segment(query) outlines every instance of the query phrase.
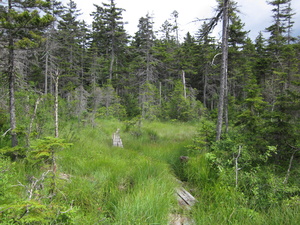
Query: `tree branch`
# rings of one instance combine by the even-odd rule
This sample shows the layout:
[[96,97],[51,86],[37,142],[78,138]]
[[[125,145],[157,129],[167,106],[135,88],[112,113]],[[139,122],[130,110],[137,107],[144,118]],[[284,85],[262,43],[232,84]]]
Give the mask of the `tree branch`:
[[288,168],[286,176],[283,182],[283,184],[286,184],[288,181],[289,175],[290,177],[290,172],[292,167],[292,163],[295,155],[300,149],[298,149],[292,146],[291,147],[296,149],[294,150],[293,154],[292,154],[290,159]]
[[215,58],[220,55],[222,55],[222,53],[218,53],[213,57],[213,61],[212,59],[211,65],[214,65]]
[[238,154],[236,158],[235,159],[235,169],[236,177],[235,175],[236,185],[236,189],[238,186],[238,170],[239,172],[240,168],[238,168],[238,160],[241,154],[242,146],[239,146]]
[[3,137],[12,129],[10,128],[2,134]]

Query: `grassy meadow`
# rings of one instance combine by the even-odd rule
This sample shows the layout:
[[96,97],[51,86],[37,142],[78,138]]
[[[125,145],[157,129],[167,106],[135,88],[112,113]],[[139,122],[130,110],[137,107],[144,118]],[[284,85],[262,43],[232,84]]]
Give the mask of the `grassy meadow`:
[[[169,224],[170,214],[185,214],[197,224],[296,224],[300,221],[299,206],[295,204],[291,207],[276,204],[266,210],[250,207],[244,195],[233,188],[223,184],[215,174],[204,152],[196,155],[191,149],[202,123],[162,122],[121,122],[117,120],[99,120],[96,127],[85,126],[69,123],[63,125],[60,132],[62,138],[72,143],[71,147],[58,151],[56,155],[57,170],[54,178],[47,175],[43,181],[43,189],[36,189],[29,198],[30,183],[28,177],[32,177],[37,181],[47,169],[40,167],[28,166],[25,160],[12,164],[2,159],[2,168],[8,168],[2,177],[4,181],[0,184],[5,192],[1,192],[0,199],[5,207],[1,207],[2,224],[73,224],[150,225],[158,224],[165,225]],[[190,212],[179,208],[175,195],[175,189],[180,185],[176,179],[182,180],[184,187],[194,195],[198,201]],[[124,148],[112,147],[112,135],[119,127]],[[181,162],[179,157],[189,155],[188,162]],[[29,204],[32,209],[25,216],[21,217],[23,211],[28,210]],[[51,192],[49,187],[53,187],[53,181],[56,189]],[[11,217],[20,217],[18,222]]]
[[[197,126],[192,124],[174,123],[146,122],[134,124],[128,124],[115,121],[104,121],[99,121],[96,128],[87,127],[76,131],[76,135],[71,132],[73,128],[65,127],[61,134],[70,137],[74,140],[72,148],[61,151],[58,155],[59,172],[71,175],[70,181],[65,183],[63,188],[68,197],[78,208],[76,223],[85,220],[90,224],[167,224],[170,213],[180,211],[176,201],[175,188],[179,185],[175,178],[180,166],[179,156],[186,152],[185,146],[191,142],[197,131]],[[112,147],[112,135],[118,128],[122,129],[120,133],[123,142],[124,148]]]

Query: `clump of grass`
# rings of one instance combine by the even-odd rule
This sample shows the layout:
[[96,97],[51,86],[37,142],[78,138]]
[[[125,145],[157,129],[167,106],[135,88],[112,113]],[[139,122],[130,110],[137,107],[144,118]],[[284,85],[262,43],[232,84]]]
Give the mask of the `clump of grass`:
[[157,178],[147,179],[135,187],[135,190],[129,195],[124,196],[116,207],[116,211],[115,224],[122,224],[126,225],[137,224],[168,224],[168,216],[171,211],[175,207],[174,194],[174,184],[170,183],[165,177]]

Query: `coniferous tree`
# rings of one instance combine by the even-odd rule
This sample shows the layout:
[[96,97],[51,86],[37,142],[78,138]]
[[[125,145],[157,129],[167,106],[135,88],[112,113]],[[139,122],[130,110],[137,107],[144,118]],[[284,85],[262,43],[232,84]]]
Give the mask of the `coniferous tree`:
[[251,40],[247,38],[248,31],[244,31],[244,25],[241,20],[237,14],[236,10],[236,3],[232,3],[230,11],[230,19],[229,32],[228,36],[229,38],[228,42],[229,46],[228,65],[228,95],[237,98],[241,98],[243,94],[243,86],[245,82],[245,75],[242,71],[243,64],[247,62],[248,55],[245,55],[242,50],[248,40],[247,44],[252,45],[249,43]]
[[155,68],[153,64],[155,60],[154,58],[153,49],[155,37],[153,29],[153,25],[152,18],[147,13],[146,17],[143,17],[139,19],[138,30],[135,35],[134,39],[133,46],[135,49],[137,64],[138,68],[137,69],[137,76],[138,76],[141,83],[146,83],[144,82],[148,81],[152,82],[156,80],[157,76],[155,72]]
[[291,7],[291,0],[283,0],[279,1],[272,1],[268,2],[273,8],[273,24],[266,29],[270,34],[268,41],[267,51],[269,58],[270,71],[267,75],[267,80],[264,92],[264,95],[269,104],[270,112],[267,116],[270,118],[268,125],[269,132],[268,139],[271,143],[278,145],[279,153],[279,157],[287,157],[286,154],[290,150],[290,146],[295,146],[296,144],[297,136],[294,130],[298,125],[298,118],[294,115],[295,110],[300,109],[293,103],[299,101],[299,86],[294,83],[298,78],[299,69],[297,65],[299,65],[299,59],[296,55],[297,49],[296,45],[292,43],[291,31],[293,23],[292,18],[293,14]]
[[266,44],[266,40],[263,36],[262,32],[261,31],[257,37],[256,36],[255,43],[255,47],[256,55],[254,65],[253,67],[254,71],[257,81],[261,87],[265,87],[267,74],[270,69],[270,59],[268,56],[266,49],[267,48]]
[[[219,64],[222,55],[218,52],[218,46],[216,42],[215,44],[215,39],[208,34],[206,35],[201,35],[205,32],[206,22],[198,32],[197,37],[198,35],[197,43],[199,44],[195,47],[195,51],[188,54],[184,58],[192,57],[194,61],[194,65],[197,70],[197,74],[192,74],[190,80],[190,84],[191,82],[193,88],[197,88],[201,97],[201,99],[205,107],[208,107],[210,105],[211,110],[215,108],[215,102],[217,94],[217,88],[216,84],[219,79],[217,75],[220,70]],[[197,57],[195,60],[195,55]]]
[[273,11],[273,24],[267,28],[266,29],[270,34],[269,43],[274,55],[278,57],[281,51],[281,49],[280,49],[283,45],[288,43],[291,39],[291,29],[293,25],[292,16],[295,14],[292,12],[291,5],[291,0],[272,0],[267,2],[272,6],[273,6],[272,13]]
[[[291,58],[284,58],[284,52],[287,46],[291,44],[291,31],[293,24],[292,17],[294,14],[291,8],[291,0],[274,0],[267,2],[274,8],[272,9],[273,15],[273,24],[266,29],[270,34],[268,41],[268,48],[267,48],[270,60],[271,69],[268,78],[268,86],[273,89],[268,91],[270,93],[274,93],[268,96],[271,102],[275,103],[277,94],[284,92],[288,85],[291,79],[291,70],[290,72],[291,65],[289,65],[291,62]],[[289,49],[288,51],[293,49]]]
[[106,68],[105,72],[106,79],[117,79],[119,67],[123,67],[122,66],[124,59],[124,54],[128,40],[127,39],[127,35],[124,29],[124,24],[122,16],[123,9],[117,7],[114,0],[110,0],[110,4],[102,3],[102,6],[94,5],[96,7],[96,11],[91,14],[93,17],[92,30],[93,28],[92,37],[92,46],[97,56],[103,59],[101,64],[104,64]]
[[132,81],[136,88],[136,92],[139,96],[139,103],[141,110],[143,116],[148,114],[147,110],[152,108],[149,104],[156,102],[152,100],[154,95],[152,90],[154,90],[153,85],[157,80],[158,76],[155,65],[157,62],[154,53],[155,37],[153,29],[153,24],[152,19],[147,13],[146,17],[139,18],[138,30],[135,35],[132,44],[132,52],[133,56],[131,65],[132,71],[134,75]]
[[[12,141],[12,146],[16,146],[18,142],[16,130],[17,126],[16,117],[15,98],[16,78],[17,80],[16,72],[16,54],[19,49],[28,49],[36,47],[42,42],[41,31],[52,22],[53,18],[47,11],[50,5],[49,2],[43,1],[24,1],[20,0],[16,1],[8,0],[7,5],[1,6],[1,17],[0,26],[3,31],[1,41],[7,50],[5,53],[7,55],[6,72],[7,78],[8,78],[10,98],[10,121]],[[44,13],[41,17],[42,11]]]
[[161,35],[160,39],[156,40],[153,48],[155,57],[157,61],[156,68],[158,75],[159,82],[161,82],[164,92],[168,91],[168,89],[174,85],[174,80],[178,79],[182,73],[182,70],[180,62],[181,61],[180,56],[181,58],[180,51],[180,45],[178,39],[178,25],[177,23],[178,13],[179,12],[175,11],[171,14],[171,18],[167,20],[163,23],[159,32]]
[[224,107],[227,96],[227,92],[228,66],[228,16],[229,4],[229,0],[224,0],[223,3],[223,9],[222,7],[223,12],[223,16],[222,37],[222,69],[220,79],[219,103],[218,106],[218,115],[216,133],[216,139],[218,142],[221,138],[223,121],[224,109]]
[[70,0],[67,4],[67,6],[64,10],[61,15],[61,20],[58,21],[56,39],[58,46],[55,53],[57,60],[58,67],[61,71],[60,85],[64,87],[61,90],[64,95],[78,86],[80,83],[82,59],[81,57],[82,47],[81,43],[82,39],[85,35],[86,29],[81,30],[84,26],[83,22],[79,21],[78,18],[80,14],[80,10],[77,9],[77,5],[74,1]]
[[53,91],[53,86],[55,85],[52,85],[53,80],[51,75],[55,73],[55,69],[57,69],[55,65],[57,64],[57,58],[55,55],[55,53],[58,47],[59,47],[58,43],[55,38],[56,34],[57,34],[56,30],[58,18],[59,18],[63,11],[63,6],[61,2],[54,0],[50,1],[51,5],[51,9],[49,11],[54,18],[55,19],[46,31],[44,35],[46,39],[43,50],[42,54],[43,54],[41,58],[43,59],[44,66],[41,66],[41,68],[44,68],[44,93],[47,94],[49,90],[52,95]]

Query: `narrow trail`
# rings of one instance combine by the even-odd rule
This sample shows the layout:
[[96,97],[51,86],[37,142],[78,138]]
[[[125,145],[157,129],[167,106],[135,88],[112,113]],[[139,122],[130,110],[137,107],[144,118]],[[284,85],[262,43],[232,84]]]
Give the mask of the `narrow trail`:
[[[187,191],[184,187],[184,183],[176,178],[175,177],[177,184],[178,182],[178,186],[175,191],[176,195],[175,196],[177,200],[178,204],[181,209],[181,212],[174,213],[169,215],[169,225],[191,225],[195,224],[195,223],[192,218],[188,217],[189,212],[197,201],[193,195]],[[123,148],[123,146],[121,138],[119,133],[120,129],[118,128],[114,134],[112,136],[112,140],[113,146]],[[184,157],[186,156],[182,156],[180,157]]]
[[176,190],[176,195],[179,206],[182,208],[183,212],[184,213],[171,214],[170,217],[170,221],[169,225],[191,225],[195,224],[192,218],[188,217],[187,215],[188,213],[192,208],[197,201],[185,188],[184,190],[183,184],[184,183],[179,180],[177,180],[180,186]]

